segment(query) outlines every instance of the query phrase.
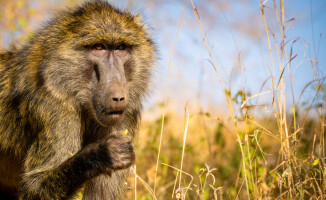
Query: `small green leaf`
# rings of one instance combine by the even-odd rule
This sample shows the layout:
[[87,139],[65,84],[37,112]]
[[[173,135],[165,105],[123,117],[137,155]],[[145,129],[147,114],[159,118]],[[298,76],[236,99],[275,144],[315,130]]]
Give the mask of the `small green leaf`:
[[31,8],[31,9],[28,10],[28,14],[30,15],[34,15],[36,12],[36,10]]
[[229,90],[225,89],[224,91],[226,95],[226,96],[230,97],[231,96],[231,92]]
[[123,136],[127,135],[128,131],[127,129],[126,129],[123,134]]
[[26,3],[24,2],[26,1],[20,0],[17,1],[17,6],[18,8],[22,8],[25,7]]
[[315,159],[317,160],[314,160],[313,165],[314,166],[318,165],[319,163],[319,159]]
[[27,24],[27,19],[23,18],[21,20],[20,18],[18,22],[21,27],[25,27]]
[[190,114],[189,116],[189,120],[192,120],[193,118],[193,114]]

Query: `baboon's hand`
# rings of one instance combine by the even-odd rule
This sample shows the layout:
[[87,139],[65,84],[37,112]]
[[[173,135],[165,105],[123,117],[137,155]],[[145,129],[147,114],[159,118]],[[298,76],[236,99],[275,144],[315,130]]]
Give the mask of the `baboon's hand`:
[[131,144],[132,140],[127,136],[123,136],[123,132],[116,132],[116,134],[113,134],[106,138],[104,140],[101,146],[103,147],[103,144],[106,148],[109,159],[109,164],[108,168],[109,171],[114,170],[124,169],[129,167],[133,164],[135,160],[135,156],[132,145]]

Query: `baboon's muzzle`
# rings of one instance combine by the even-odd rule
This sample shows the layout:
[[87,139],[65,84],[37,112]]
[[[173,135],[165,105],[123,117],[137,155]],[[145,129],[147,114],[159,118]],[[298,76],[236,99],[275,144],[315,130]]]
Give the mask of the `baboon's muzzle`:
[[[101,124],[106,125],[110,125],[119,122],[122,118],[128,104],[128,90],[124,66],[130,56],[128,53],[114,50],[103,50],[99,53],[101,54],[100,58],[95,56],[94,62],[94,66],[93,81],[95,84],[94,100],[93,104],[96,112],[97,118]],[[96,55],[99,52],[95,51]]]

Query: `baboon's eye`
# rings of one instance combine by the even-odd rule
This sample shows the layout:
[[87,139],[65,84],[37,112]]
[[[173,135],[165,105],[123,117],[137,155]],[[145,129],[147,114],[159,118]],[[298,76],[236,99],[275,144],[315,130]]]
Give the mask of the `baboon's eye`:
[[104,50],[105,48],[105,46],[103,44],[99,43],[96,44],[92,47],[96,50]]
[[107,48],[104,44],[100,43],[96,43],[98,44],[94,44],[91,48],[91,50],[92,54],[98,57],[101,57],[105,55],[107,51],[106,52]]
[[116,45],[116,50],[125,50],[127,47],[127,45],[123,43],[119,44],[117,47]]

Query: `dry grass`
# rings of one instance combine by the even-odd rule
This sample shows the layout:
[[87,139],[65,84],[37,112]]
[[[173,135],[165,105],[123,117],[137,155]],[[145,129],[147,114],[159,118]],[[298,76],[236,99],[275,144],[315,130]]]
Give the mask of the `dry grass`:
[[[326,98],[324,78],[319,75],[317,58],[311,58],[311,66],[314,70],[314,80],[308,83],[304,90],[309,87],[315,87],[314,97],[301,106],[301,97],[295,102],[294,97],[285,93],[287,87],[291,87],[292,91],[296,83],[291,80],[291,61],[297,56],[292,54],[292,46],[288,53],[285,38],[286,30],[292,25],[291,21],[285,22],[284,0],[272,1],[273,8],[264,6],[267,1],[260,3],[261,17],[265,27],[270,59],[270,63],[266,66],[270,74],[269,80],[272,86],[267,90],[254,95],[249,95],[244,84],[238,91],[230,91],[223,84],[223,79],[211,53],[201,22],[200,16],[193,2],[189,0],[203,35],[203,42],[210,56],[210,62],[216,73],[220,86],[224,92],[230,115],[230,118],[222,118],[211,115],[215,112],[203,112],[200,108],[189,110],[185,109],[184,117],[172,112],[165,114],[166,98],[163,110],[163,117],[143,123],[136,149],[137,153],[137,172],[149,186],[154,186],[154,192],[148,193],[141,184],[137,183],[137,193],[128,193],[128,199],[241,199],[325,199],[326,191],[325,129],[325,102]],[[269,30],[265,15],[265,8],[275,11],[275,19],[278,23],[279,31],[279,45],[274,50],[271,43]],[[269,105],[261,105],[249,104],[250,100],[269,93],[273,94]],[[287,70],[291,86],[286,86],[284,79],[286,75]],[[265,114],[259,117],[255,116],[252,111],[258,111]],[[293,105],[289,108],[287,104],[288,98],[293,99]],[[241,62],[239,58],[239,64],[241,69]],[[135,187],[132,183],[131,190]],[[273,35],[275,41],[277,36]]]

